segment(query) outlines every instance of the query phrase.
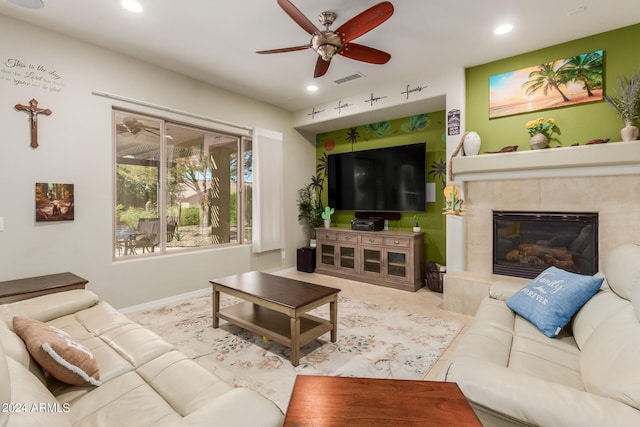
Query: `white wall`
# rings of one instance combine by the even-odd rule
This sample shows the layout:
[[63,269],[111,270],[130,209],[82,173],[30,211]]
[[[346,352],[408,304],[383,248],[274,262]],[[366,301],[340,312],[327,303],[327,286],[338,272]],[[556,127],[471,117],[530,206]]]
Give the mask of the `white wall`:
[[[271,271],[295,266],[295,250],[304,239],[297,221],[296,195],[298,189],[307,181],[315,163],[315,147],[292,128],[290,112],[249,99],[115,53],[51,32],[0,15],[0,125],[2,129],[0,171],[0,217],[4,218],[4,231],[0,231],[0,280],[5,280],[68,271],[90,280],[89,288],[118,308],[207,287],[209,279],[252,269]],[[252,255],[250,246],[245,246],[118,262],[112,262],[113,186],[113,153],[111,111],[113,105],[202,125],[210,124],[93,95],[94,89],[246,126],[270,129],[284,134],[284,162],[287,171],[284,186],[286,259],[282,260],[280,251]],[[75,220],[71,222],[36,223],[34,211],[35,182],[71,183],[75,185]],[[40,107],[53,110],[52,116],[39,116],[39,148],[31,149],[27,114],[14,109],[15,104],[27,104],[31,98],[37,98]],[[35,67],[33,76],[43,80],[28,79],[29,66]],[[12,60],[19,60],[26,67],[12,67]],[[16,77],[28,84],[16,84]]]

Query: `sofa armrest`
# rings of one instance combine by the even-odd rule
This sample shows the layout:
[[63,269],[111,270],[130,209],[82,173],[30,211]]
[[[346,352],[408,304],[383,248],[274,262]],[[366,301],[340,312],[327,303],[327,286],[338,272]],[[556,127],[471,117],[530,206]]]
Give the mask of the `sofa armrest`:
[[496,281],[491,284],[489,290],[489,296],[494,299],[504,301],[513,295],[529,283],[527,282]]
[[618,401],[520,373],[498,365],[471,358],[461,357],[453,360],[446,374],[445,380],[458,383],[467,399],[474,405],[485,408],[490,411],[534,425],[597,427],[605,425],[640,425],[640,412]]

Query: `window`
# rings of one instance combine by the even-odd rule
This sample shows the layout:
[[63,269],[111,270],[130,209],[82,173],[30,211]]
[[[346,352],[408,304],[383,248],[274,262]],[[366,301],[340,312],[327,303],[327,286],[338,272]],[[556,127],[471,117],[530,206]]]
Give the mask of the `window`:
[[210,129],[205,129],[126,111],[114,110],[115,158],[115,212],[114,257],[118,259],[133,256],[150,256],[176,251],[250,242],[252,234],[251,192],[252,188],[252,142],[250,138]]

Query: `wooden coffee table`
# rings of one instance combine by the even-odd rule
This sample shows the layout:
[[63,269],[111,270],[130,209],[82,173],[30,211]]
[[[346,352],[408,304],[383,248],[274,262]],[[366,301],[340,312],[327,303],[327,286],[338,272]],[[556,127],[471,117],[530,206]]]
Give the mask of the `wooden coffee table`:
[[[299,365],[300,347],[330,331],[332,343],[337,340],[337,296],[341,289],[332,288],[260,272],[249,272],[211,280],[213,289],[213,327],[218,328],[220,318],[291,348],[291,363],[295,366]],[[244,302],[220,310],[220,292],[245,300]],[[328,303],[330,304],[330,320],[310,315],[306,312]]]
[[284,427],[308,427],[407,426],[439,426],[483,427],[456,383],[448,382],[419,381],[298,375],[293,390],[285,418]]

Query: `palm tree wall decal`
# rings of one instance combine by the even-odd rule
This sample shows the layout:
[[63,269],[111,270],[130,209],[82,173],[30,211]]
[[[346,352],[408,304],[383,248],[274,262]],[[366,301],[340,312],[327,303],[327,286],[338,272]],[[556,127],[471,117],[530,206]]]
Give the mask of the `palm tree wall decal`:
[[353,127],[348,130],[347,135],[347,141],[351,143],[351,149],[353,152],[354,148],[353,145],[359,140],[360,136],[359,131],[358,133],[357,127]]
[[440,159],[435,160],[431,163],[430,168],[428,175],[431,175],[435,179],[440,179],[442,188],[443,190],[446,186],[446,170],[447,168],[446,163],[442,157],[438,158]]

